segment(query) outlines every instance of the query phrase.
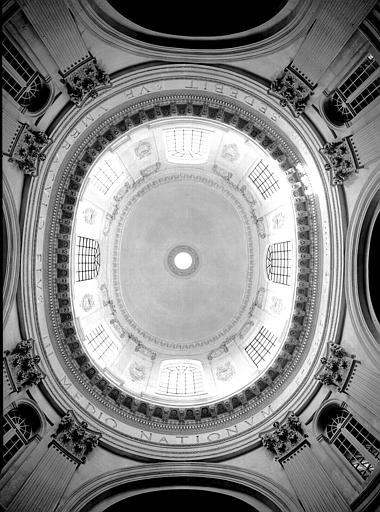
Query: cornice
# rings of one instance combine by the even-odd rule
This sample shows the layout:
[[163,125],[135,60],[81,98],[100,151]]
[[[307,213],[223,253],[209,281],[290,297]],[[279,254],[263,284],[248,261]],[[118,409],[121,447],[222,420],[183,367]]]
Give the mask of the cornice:
[[[80,111],[72,109],[64,113],[64,117],[56,122],[52,130],[46,129],[53,141],[50,147],[39,178],[31,184],[27,203],[25,231],[25,246],[30,248],[24,251],[22,263],[26,278],[23,282],[23,306],[25,313],[25,331],[39,341],[39,352],[49,375],[42,385],[59,411],[73,408],[73,400],[57,377],[47,355],[46,341],[42,342],[41,321],[37,313],[39,305],[35,291],[36,281],[32,271],[35,267],[36,245],[40,212],[35,206],[43,202],[43,190],[49,176],[48,171],[57,157],[58,150],[66,145],[65,140],[73,131],[73,127],[95,109],[100,109],[108,99],[124,90],[129,91],[131,87],[143,88],[153,84],[186,74],[189,80],[216,80],[223,83],[227,89],[225,94],[208,91],[182,91],[182,98],[187,102],[191,98],[217,105],[222,109],[231,105],[238,118],[246,116],[272,139],[287,158],[283,163],[290,168],[300,162],[307,165],[304,159],[304,151],[309,151],[313,158],[313,168],[318,169],[320,174],[316,180],[321,179],[331,214],[329,230],[323,233],[316,216],[324,199],[308,195],[309,208],[314,209],[312,216],[316,221],[311,230],[318,265],[313,264],[316,282],[320,279],[326,279],[321,271],[324,248],[320,247],[319,239],[328,240],[340,224],[341,216],[339,198],[336,190],[330,190],[317,149],[319,144],[311,126],[301,119],[296,120],[279,108],[273,100],[268,97],[262,86],[228,70],[216,69],[209,66],[178,65],[165,65],[135,70],[129,75],[121,76],[113,82],[112,90],[104,92],[90,104],[86,104]],[[323,329],[319,328],[317,317],[310,321],[306,328],[306,338],[313,338],[318,328],[321,341],[318,349],[314,348],[304,372],[299,373],[297,386],[290,394],[285,396],[280,407],[275,410],[276,416],[286,408],[291,408],[298,414],[312,398],[319,386],[312,378],[315,371],[313,365],[323,349],[323,339],[334,339],[338,330],[335,311],[335,305],[341,285],[339,274],[335,278],[342,252],[340,237],[336,237],[336,261],[332,266],[332,276],[326,294],[332,296],[331,309],[323,323]],[[273,421],[273,413],[261,418],[253,428],[234,437],[204,446],[179,447],[180,453],[174,445],[166,454],[172,458],[227,457],[234,453],[244,451],[258,442],[257,428],[263,429],[268,421]],[[64,154],[60,167],[61,178],[52,187],[52,195],[63,197],[65,181],[69,184],[68,169],[72,169],[77,159],[84,156],[86,147],[95,143],[102,133],[128,113],[121,104],[121,111],[112,110],[92,123]],[[83,417],[90,418],[96,429],[103,428],[106,433],[101,443],[122,454],[127,448],[132,457],[162,458],[164,446],[140,441],[130,436],[119,434],[93,417],[77,403]],[[161,101],[168,104],[181,95],[158,90],[126,102],[129,112],[137,113],[143,109],[148,109],[161,95]],[[243,407],[230,413],[226,423],[226,417],[216,418],[214,423],[207,426],[207,430],[224,428],[247,417],[247,410]],[[280,387],[280,379],[276,379],[272,392],[257,399],[257,407],[264,407],[271,403]],[[104,410],[109,410],[110,403],[100,390],[96,393],[89,388],[88,396]],[[236,96],[238,89],[242,90],[242,97],[257,98],[259,105],[254,108],[243,104]],[[67,375],[71,378],[78,370],[65,353]],[[280,127],[276,128],[269,115],[264,115],[266,107],[260,105],[268,105],[269,111],[281,119]],[[299,134],[300,139],[290,140],[286,135],[286,122]],[[60,205],[56,204],[55,208],[49,210],[49,220],[56,225]],[[321,292],[311,295],[311,308],[319,308]],[[155,427],[149,421],[143,423],[135,416],[139,428]],[[295,363],[300,368],[307,358],[299,356]],[[115,405],[111,413],[120,415],[120,408]],[[45,278],[43,283],[45,296],[49,292]],[[58,332],[58,325],[53,317],[53,329]],[[227,96],[229,86],[235,97]],[[54,255],[55,247],[52,241],[50,252]],[[178,427],[174,426],[170,430],[175,432]],[[55,336],[50,330],[50,335],[54,340]],[[26,242],[33,239],[33,245]],[[49,279],[54,279],[51,273]]]

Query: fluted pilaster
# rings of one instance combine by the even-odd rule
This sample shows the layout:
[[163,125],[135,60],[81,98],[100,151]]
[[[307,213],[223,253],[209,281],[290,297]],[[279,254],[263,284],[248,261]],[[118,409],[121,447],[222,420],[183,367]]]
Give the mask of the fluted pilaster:
[[282,466],[296,495],[307,512],[345,512],[351,509],[335,485],[314,455],[298,418],[291,410],[283,422],[275,422],[273,430],[259,434],[264,445],[267,449],[276,454],[275,458]]
[[19,0],[20,6],[51,54],[61,72],[66,73],[72,68],[89,58],[90,54],[68,8],[67,3],[62,0]]
[[373,121],[365,125],[358,131],[352,135],[350,137],[356,156],[359,162],[364,166],[367,164],[380,157],[380,147],[379,143],[380,137],[380,118],[378,115]]
[[316,21],[305,38],[292,62],[292,67],[294,68],[312,84],[317,84],[322,75],[343,47],[358,28],[360,24],[376,3],[376,0],[345,0],[325,0],[322,4],[318,13]]
[[7,512],[38,512],[53,511],[57,505],[67,486],[78,464],[71,458],[65,457],[55,444],[52,444],[40,462],[7,508]]
[[340,345],[329,343],[327,347],[326,356],[321,358],[322,368],[315,376],[316,379],[329,386],[333,386],[337,387],[339,392],[346,393],[369,411],[380,417],[380,373],[363,366],[358,360],[355,360],[353,355],[350,356]]
[[339,391],[345,392],[369,411],[378,417],[380,417],[380,374],[362,365],[359,361],[355,361],[345,381]]
[[349,511],[350,508],[337,488],[312,452],[309,443],[305,440],[295,451],[279,460],[295,492],[303,506],[309,512],[335,512],[339,510],[340,512]]
[[59,424],[47,451],[7,508],[7,512],[42,512],[53,511],[59,502],[77,467],[81,464],[86,462],[86,456],[97,444],[101,434],[88,429],[87,423],[83,421],[80,423],[72,411],[68,411]]

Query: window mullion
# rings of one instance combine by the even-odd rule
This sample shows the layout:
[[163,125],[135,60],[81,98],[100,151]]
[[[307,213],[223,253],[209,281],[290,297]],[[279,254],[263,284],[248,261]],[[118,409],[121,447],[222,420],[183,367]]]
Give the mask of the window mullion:
[[370,75],[360,86],[353,91],[353,93],[348,96],[344,101],[348,104],[351,102],[369,86],[371,82],[373,82],[379,75],[380,77],[380,68],[377,68],[375,72]]
[[7,71],[20,85],[23,89],[26,87],[27,83],[17,72],[8,62],[3,56],[2,60],[2,64],[3,68],[7,70]]
[[365,457],[373,466],[377,465],[379,461],[366,449],[364,445],[359,442],[346,428],[342,428],[342,433],[358,451],[361,455]]

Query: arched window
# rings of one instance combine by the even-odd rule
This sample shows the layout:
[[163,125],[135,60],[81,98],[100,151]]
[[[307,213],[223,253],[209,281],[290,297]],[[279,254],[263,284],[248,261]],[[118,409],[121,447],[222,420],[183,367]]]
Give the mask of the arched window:
[[76,281],[83,281],[96,278],[99,272],[100,264],[100,250],[99,243],[93,239],[80,236],[77,237],[76,252]]
[[40,428],[40,423],[37,413],[29,406],[24,404],[13,409],[3,417],[3,466],[5,466],[22,448],[28,444],[38,431]]
[[335,125],[340,126],[351,120],[380,95],[380,72],[379,65],[372,54],[367,54],[360,64],[328,98],[324,105],[324,111],[329,120]]
[[373,472],[380,459],[380,442],[347,411],[343,409],[333,409],[326,424],[326,435],[330,443],[334,445],[363,479],[366,480]]
[[159,391],[168,395],[187,396],[196,395],[203,392],[203,373],[201,363],[197,361],[179,361],[162,362],[159,383]]
[[2,36],[2,69],[3,89],[22,107],[26,109],[31,113],[39,112],[48,102],[50,95],[50,89],[41,75],[23,56],[13,43],[8,36],[3,33]]
[[291,271],[291,257],[292,245],[291,240],[279,243],[274,243],[268,247],[266,258],[266,270],[268,279],[273,282],[286,285],[290,285]]

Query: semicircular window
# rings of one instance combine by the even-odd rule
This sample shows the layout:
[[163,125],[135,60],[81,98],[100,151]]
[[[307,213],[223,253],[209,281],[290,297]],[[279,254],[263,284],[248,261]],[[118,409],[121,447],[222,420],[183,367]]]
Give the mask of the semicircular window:
[[360,64],[344,81],[334,92],[329,95],[324,104],[323,108],[325,114],[330,121],[337,126],[341,126],[351,120],[380,95],[380,71],[378,63],[372,54],[367,54]]
[[203,373],[201,364],[197,361],[188,361],[180,360],[178,361],[171,361],[162,363],[159,382],[159,392],[171,395],[182,396],[197,395],[203,391]]
[[3,67],[2,73],[3,81],[3,88],[19,105],[31,113],[36,113],[40,111],[47,105],[50,95],[50,89],[48,85],[41,75],[23,56],[8,37],[2,33]]

